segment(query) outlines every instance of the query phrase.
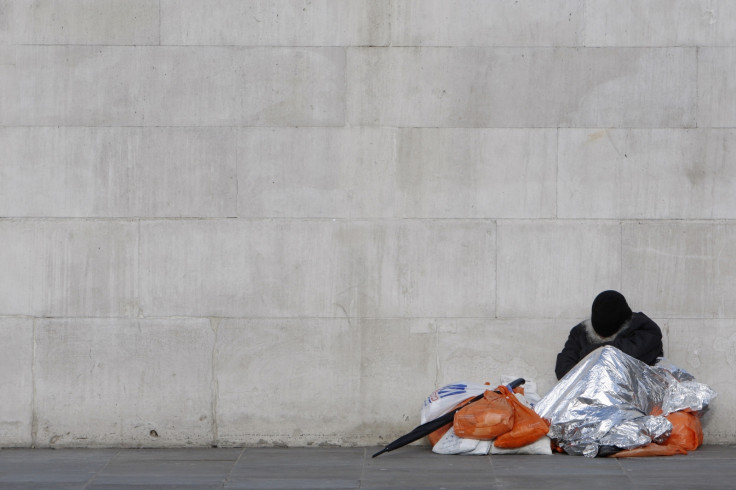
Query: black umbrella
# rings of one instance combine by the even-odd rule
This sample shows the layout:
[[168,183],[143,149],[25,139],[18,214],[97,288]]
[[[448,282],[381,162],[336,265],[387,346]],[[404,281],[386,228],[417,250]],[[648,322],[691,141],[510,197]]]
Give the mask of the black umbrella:
[[[469,401],[462,406],[451,411],[439,417],[418,426],[410,432],[400,437],[387,445],[381,450],[371,456],[374,458],[384,453],[397,449],[417,440],[431,433],[454,420],[455,413],[466,406],[483,398],[484,394],[480,394]],[[523,378],[518,378],[507,385],[511,390],[526,383]]]

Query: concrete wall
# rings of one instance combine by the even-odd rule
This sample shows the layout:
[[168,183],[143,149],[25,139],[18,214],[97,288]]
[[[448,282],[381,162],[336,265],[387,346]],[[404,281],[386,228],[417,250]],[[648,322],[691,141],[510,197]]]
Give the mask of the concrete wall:
[[554,384],[553,364],[570,328],[588,314],[591,301],[602,289],[621,289],[634,309],[651,315],[664,330],[666,355],[719,392],[706,427],[707,443],[736,441],[736,165],[736,2],[707,0],[0,0],[0,446],[113,446],[378,444],[414,427],[423,398],[439,385],[458,380],[498,382],[503,373],[534,378],[542,394]]

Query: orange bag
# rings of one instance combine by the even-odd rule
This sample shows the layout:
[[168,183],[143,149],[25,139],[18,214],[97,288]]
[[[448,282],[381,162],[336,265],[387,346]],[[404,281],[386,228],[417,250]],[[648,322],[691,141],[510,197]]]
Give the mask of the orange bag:
[[[449,422],[432,432],[427,436],[430,443],[433,448],[437,443],[449,430],[452,426],[454,422]],[[467,398],[453,407],[452,410],[454,410],[467,404],[473,398]]]
[[494,446],[505,449],[512,449],[521,447],[535,442],[548,433],[550,428],[549,424],[530,408],[521,403],[513,393],[509,391],[507,387],[503,386],[499,386],[499,390],[504,394],[513,407],[514,411],[514,420],[512,429],[508,432],[501,435],[494,441]]
[[688,411],[677,411],[665,417],[673,424],[673,429],[670,437],[666,440],[665,445],[680,448],[686,451],[693,451],[702,445],[703,439],[702,425],[699,419],[695,413]]
[[669,456],[679,454],[687,454],[687,451],[682,450],[675,447],[671,447],[654,443],[651,443],[645,446],[628,450],[623,450],[608,457],[622,458],[631,457]]
[[696,449],[702,444],[703,438],[702,425],[697,415],[689,411],[679,411],[665,416],[672,423],[673,427],[670,437],[662,444],[652,443],[646,446],[629,450],[622,451],[611,456],[613,457],[634,457],[657,456],[667,456],[677,454],[685,454]]
[[486,390],[483,398],[461,409],[455,414],[453,426],[455,432],[458,437],[482,440],[491,440],[512,429],[514,422],[514,408],[505,395]]

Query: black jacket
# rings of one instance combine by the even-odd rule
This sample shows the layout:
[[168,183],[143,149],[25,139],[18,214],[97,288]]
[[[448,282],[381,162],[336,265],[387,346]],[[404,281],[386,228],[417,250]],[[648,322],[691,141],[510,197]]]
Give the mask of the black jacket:
[[625,353],[646,363],[651,366],[656,362],[657,358],[663,356],[662,334],[658,325],[644,314],[640,313],[633,313],[631,317],[617,333],[610,337],[602,338],[593,330],[590,320],[583,321],[572,329],[563,349],[558,355],[555,370],[557,378],[560,379],[582,359],[588,354],[601,346],[608,345],[614,346]]

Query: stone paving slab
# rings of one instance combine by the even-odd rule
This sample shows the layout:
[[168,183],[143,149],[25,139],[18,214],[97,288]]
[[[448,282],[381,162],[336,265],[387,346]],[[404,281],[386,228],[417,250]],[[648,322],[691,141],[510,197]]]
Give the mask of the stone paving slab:
[[706,446],[686,456],[619,459],[591,459],[556,454],[551,456],[438,456],[422,445],[406,447],[371,459],[377,448],[227,448],[151,449],[0,449],[0,489],[54,489],[105,490],[137,488],[156,489],[192,488],[203,489],[329,489],[496,488],[501,489],[556,488],[574,489],[579,488],[732,488],[736,473],[736,445],[724,446]]

